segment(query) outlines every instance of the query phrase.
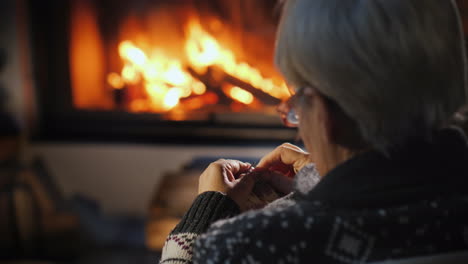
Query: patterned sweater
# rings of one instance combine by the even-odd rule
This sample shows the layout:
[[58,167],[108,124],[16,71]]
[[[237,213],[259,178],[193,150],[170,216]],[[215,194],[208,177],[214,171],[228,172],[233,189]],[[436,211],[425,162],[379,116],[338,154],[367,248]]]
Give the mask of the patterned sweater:
[[443,130],[433,143],[415,142],[387,156],[374,152],[368,152],[352,159],[337,167],[320,181],[313,165],[306,166],[296,177],[294,192],[262,209],[239,214],[238,206],[228,197],[218,192],[207,192],[198,196],[189,210],[168,238],[162,253],[161,263],[361,263],[468,250],[468,146],[465,137],[459,130]]

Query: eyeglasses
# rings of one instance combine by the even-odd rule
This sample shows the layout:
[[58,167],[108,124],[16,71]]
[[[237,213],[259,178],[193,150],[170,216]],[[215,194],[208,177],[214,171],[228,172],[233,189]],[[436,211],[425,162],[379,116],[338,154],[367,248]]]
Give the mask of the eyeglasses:
[[297,93],[294,94],[287,100],[278,105],[277,110],[283,122],[283,124],[287,127],[297,127],[299,124],[299,116],[296,109],[294,108],[297,106],[297,102],[300,97],[304,94],[304,88],[300,88]]

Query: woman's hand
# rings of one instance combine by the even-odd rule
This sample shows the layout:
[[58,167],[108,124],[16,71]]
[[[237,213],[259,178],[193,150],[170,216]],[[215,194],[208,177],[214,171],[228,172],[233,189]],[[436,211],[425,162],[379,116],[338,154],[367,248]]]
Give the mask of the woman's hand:
[[252,191],[256,180],[256,173],[250,173],[252,170],[252,164],[234,160],[224,160],[222,159],[210,164],[206,170],[202,173],[199,179],[199,194],[209,191],[218,191],[226,194],[235,201],[242,211],[247,210],[247,201],[248,197]]
[[269,183],[270,186],[281,193],[286,194],[291,192],[293,188],[293,179],[296,173],[303,168],[303,167],[311,162],[309,153],[306,152],[297,146],[288,143],[284,143],[262,158],[257,167],[256,171],[265,171],[268,173],[262,173],[262,179]]
[[309,154],[297,146],[287,143],[285,143],[280,146],[270,153],[263,157],[257,166],[257,168],[278,172],[286,176],[291,178],[300,170],[306,165],[312,162]]

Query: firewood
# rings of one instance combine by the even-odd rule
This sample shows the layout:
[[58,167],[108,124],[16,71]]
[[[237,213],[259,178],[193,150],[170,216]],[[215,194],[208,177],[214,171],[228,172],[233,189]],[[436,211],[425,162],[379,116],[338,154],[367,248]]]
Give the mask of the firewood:
[[[223,82],[215,79],[215,73],[213,73],[213,68],[209,67],[205,73],[201,74],[196,71],[192,68],[188,66],[187,70],[192,76],[205,84],[207,88],[207,92],[208,91],[214,92],[217,95],[219,99],[218,103],[220,104],[227,105],[233,102],[234,100],[228,96],[222,91],[221,86]],[[222,79],[225,77],[221,75]]]
[[[220,87],[223,83],[227,83],[232,85],[237,86],[253,94],[255,98],[261,102],[266,105],[277,105],[282,101],[261,90],[256,88],[252,85],[233,76],[226,73],[216,66],[210,66],[205,74],[200,74],[193,69],[189,67],[187,70],[193,77],[208,85],[206,87]],[[216,89],[212,90],[219,95],[220,89]],[[221,96],[222,99],[225,96]]]
[[261,90],[256,88],[252,85],[241,80],[233,76],[226,74],[224,80],[226,82],[234,86],[237,86],[253,94],[256,99],[257,99],[266,105],[278,105],[281,101],[281,100]]

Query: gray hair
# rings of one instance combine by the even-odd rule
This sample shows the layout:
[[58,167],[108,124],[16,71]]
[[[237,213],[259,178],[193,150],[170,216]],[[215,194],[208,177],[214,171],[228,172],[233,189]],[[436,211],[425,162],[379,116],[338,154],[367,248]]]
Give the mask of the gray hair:
[[453,114],[465,103],[467,98],[465,50],[462,26],[455,2],[451,0],[286,0],[277,38],[275,59],[278,67],[288,82],[295,86],[313,86],[323,95],[336,103],[356,124],[361,138],[373,147],[384,152],[394,147],[403,145],[411,138],[431,137],[434,132],[447,124]]

